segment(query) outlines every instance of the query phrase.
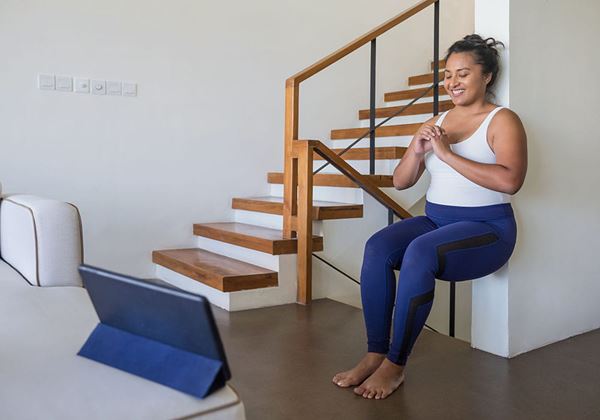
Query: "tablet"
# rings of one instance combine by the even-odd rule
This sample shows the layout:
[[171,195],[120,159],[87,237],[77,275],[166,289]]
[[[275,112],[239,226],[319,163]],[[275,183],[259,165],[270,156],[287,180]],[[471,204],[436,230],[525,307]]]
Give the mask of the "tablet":
[[144,280],[86,265],[81,265],[79,270],[101,324],[181,350],[221,362],[221,370],[220,374],[222,382],[229,380],[231,376],[224,349],[213,315],[210,304],[206,298],[168,285],[162,285],[150,280]]

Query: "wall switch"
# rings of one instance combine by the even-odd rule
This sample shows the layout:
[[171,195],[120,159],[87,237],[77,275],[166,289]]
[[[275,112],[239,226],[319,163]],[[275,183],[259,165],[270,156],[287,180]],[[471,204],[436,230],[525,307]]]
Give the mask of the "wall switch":
[[56,90],[60,91],[71,92],[73,91],[73,78],[70,76],[56,76]]
[[123,82],[123,96],[126,96],[133,97],[137,96],[137,85],[136,83],[128,82]]
[[118,81],[107,81],[106,86],[108,96],[109,95],[122,95],[122,83]]
[[54,90],[55,88],[55,76],[52,74],[38,74],[38,85],[39,89],[44,90]]
[[105,95],[106,93],[106,81],[102,80],[92,80],[91,83],[91,90],[93,95]]
[[89,93],[90,91],[90,80],[85,78],[75,78],[75,92],[82,93]]

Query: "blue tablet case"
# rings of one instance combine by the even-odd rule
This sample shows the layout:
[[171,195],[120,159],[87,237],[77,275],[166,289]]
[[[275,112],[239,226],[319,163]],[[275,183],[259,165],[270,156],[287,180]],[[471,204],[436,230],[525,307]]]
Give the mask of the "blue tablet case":
[[[207,301],[200,296],[154,285],[144,281],[107,272],[108,278],[100,269],[81,267],[84,281],[101,321],[94,330],[80,350],[79,355],[186,393],[201,398],[224,386],[230,375],[221,342]],[[185,321],[196,317],[187,323],[188,330],[180,332],[186,328]]]

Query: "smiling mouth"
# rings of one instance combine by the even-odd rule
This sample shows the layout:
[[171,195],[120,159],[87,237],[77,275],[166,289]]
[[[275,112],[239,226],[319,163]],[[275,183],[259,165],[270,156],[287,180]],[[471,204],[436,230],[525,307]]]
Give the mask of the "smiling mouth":
[[453,97],[457,97],[462,95],[464,93],[465,89],[453,89],[455,90],[451,90],[452,94]]

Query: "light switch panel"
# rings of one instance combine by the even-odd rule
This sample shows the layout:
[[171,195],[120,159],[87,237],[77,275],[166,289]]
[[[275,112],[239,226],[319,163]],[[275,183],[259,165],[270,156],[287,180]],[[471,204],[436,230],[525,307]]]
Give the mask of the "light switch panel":
[[106,93],[106,81],[102,80],[92,80],[91,83],[91,90],[93,95],[105,95]]
[[90,80],[86,78],[75,78],[75,92],[82,93],[89,93],[90,91]]
[[123,96],[126,96],[133,97],[137,96],[137,85],[136,83],[128,82],[123,82]]
[[61,76],[57,75],[56,78],[56,90],[61,91],[68,92],[72,92],[73,90],[73,78],[70,76]]
[[122,83],[118,81],[107,81],[107,86],[106,84],[107,90],[107,94],[110,95],[122,95]]
[[38,74],[38,85],[39,89],[44,90],[54,90],[55,88],[55,76],[52,74]]

